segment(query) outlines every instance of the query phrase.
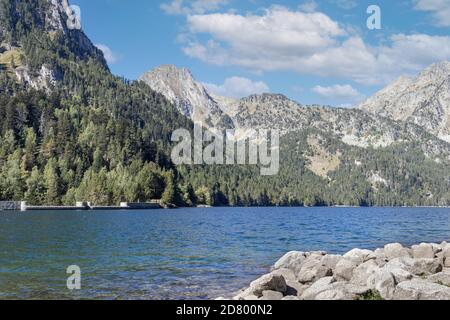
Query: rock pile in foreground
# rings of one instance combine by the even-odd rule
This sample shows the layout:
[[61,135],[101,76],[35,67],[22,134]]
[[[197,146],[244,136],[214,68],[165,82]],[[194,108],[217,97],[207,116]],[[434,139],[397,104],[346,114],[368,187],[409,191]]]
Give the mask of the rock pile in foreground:
[[242,291],[232,299],[237,300],[361,300],[368,299],[401,300],[450,300],[450,245],[445,242],[440,244],[424,243],[407,248],[398,243],[386,245],[383,249],[369,250],[354,249],[342,256],[329,254],[322,252],[291,252],[282,257],[274,266],[271,273],[265,275],[251,283],[250,287]]

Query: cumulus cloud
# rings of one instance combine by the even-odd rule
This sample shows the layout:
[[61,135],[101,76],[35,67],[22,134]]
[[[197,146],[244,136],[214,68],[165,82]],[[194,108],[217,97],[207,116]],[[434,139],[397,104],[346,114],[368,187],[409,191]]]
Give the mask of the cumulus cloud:
[[228,97],[240,98],[255,94],[268,93],[270,90],[267,84],[263,82],[259,81],[255,82],[247,78],[239,77],[232,77],[226,79],[223,84],[219,85],[208,83],[204,83],[205,87],[212,93],[218,95]]
[[194,0],[190,1],[180,0],[173,0],[170,2],[161,4],[161,8],[166,14],[173,15],[179,15],[202,14],[219,9],[222,6],[226,4],[229,0]]
[[[384,44],[376,46],[368,46],[361,37],[345,29],[325,14],[318,12],[291,11],[279,6],[267,10],[259,15],[251,14],[245,15],[222,13],[189,16],[187,20],[191,40],[182,48],[186,55],[216,65],[233,65],[243,67],[258,72],[282,70],[295,71],[299,73],[327,77],[343,77],[364,84],[383,84],[402,74],[412,74],[437,61],[450,59],[450,36],[432,36],[424,34],[416,34],[412,35],[398,34],[391,36]],[[199,40],[198,35],[202,35],[203,40]]]
[[113,52],[109,47],[103,44],[95,44],[96,47],[102,51],[104,56],[106,60],[109,64],[113,64],[117,62],[119,58],[118,59],[118,55]]
[[312,91],[321,96],[328,99],[344,99],[353,101],[361,98],[362,96],[358,91],[348,84],[344,85],[337,84],[332,86],[325,87],[319,85],[313,88],[312,87]]
[[415,9],[420,11],[424,11],[431,12],[435,23],[437,26],[446,27],[450,27],[450,0],[414,0],[415,4]]

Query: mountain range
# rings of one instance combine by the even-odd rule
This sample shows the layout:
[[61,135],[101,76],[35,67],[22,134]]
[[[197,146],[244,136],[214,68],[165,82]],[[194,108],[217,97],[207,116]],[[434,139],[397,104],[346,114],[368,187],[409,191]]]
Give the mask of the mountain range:
[[[424,142],[424,151],[434,152],[425,141],[430,140],[440,150],[434,150],[436,155],[448,156],[450,125],[450,62],[442,62],[430,66],[415,79],[403,77],[364,102],[356,108],[338,108],[316,105],[304,106],[280,94],[266,94],[254,95],[240,99],[216,96],[212,94],[199,82],[194,79],[192,73],[185,68],[180,69],[172,65],[162,66],[144,74],[140,79],[156,91],[164,95],[177,106],[180,112],[194,121],[203,123],[208,127],[219,129],[277,129],[283,134],[309,128],[313,128],[332,133],[347,145],[369,148],[387,147],[393,144],[407,141],[412,142],[419,140]],[[220,119],[227,119],[225,127]],[[211,116],[217,120],[211,122]]]
[[[121,201],[142,202],[161,197],[164,203],[185,206],[204,204],[215,205],[306,205],[450,205],[449,62],[438,63],[426,69],[415,79],[403,77],[355,108],[347,109],[313,105],[303,105],[279,94],[254,95],[240,99],[216,96],[195,79],[189,69],[166,65],[143,74],[138,81],[131,81],[112,75],[102,53],[81,30],[67,28],[66,0],[0,0],[0,200],[26,200],[34,204],[72,204],[76,201],[90,201],[97,204],[116,204]],[[170,160],[172,131],[179,128],[192,129],[195,122],[202,122],[206,129],[278,129],[281,133],[280,152],[281,156],[280,171],[277,176],[261,177],[257,166],[174,166]]]

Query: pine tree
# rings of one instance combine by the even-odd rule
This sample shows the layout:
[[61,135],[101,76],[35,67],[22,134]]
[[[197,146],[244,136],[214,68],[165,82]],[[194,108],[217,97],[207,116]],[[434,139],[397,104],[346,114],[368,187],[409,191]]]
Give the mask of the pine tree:
[[43,176],[46,189],[46,193],[45,200],[46,204],[51,205],[57,205],[61,203],[60,182],[56,160],[50,159],[45,167]]
[[43,204],[46,197],[46,186],[40,173],[37,167],[34,167],[29,177],[26,182],[27,188],[25,195],[25,200],[30,204],[35,205],[39,205]]
[[175,204],[176,200],[176,190],[174,178],[174,175],[172,171],[168,171],[165,175],[165,189],[162,195],[161,202],[166,205],[171,205]]

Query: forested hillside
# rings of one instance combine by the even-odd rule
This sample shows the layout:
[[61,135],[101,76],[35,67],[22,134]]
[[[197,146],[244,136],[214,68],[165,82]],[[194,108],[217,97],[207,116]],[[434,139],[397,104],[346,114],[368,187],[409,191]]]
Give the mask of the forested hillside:
[[[189,205],[204,204],[221,205],[450,205],[450,170],[447,147],[433,144],[424,149],[425,141],[396,143],[384,148],[362,148],[345,144],[329,129],[306,128],[291,132],[282,138],[280,174],[264,178],[256,166],[210,166],[174,167],[169,158],[171,148],[170,137],[174,129],[193,127],[191,120],[182,115],[169,101],[142,82],[129,81],[112,75],[101,53],[80,30],[70,30],[65,26],[66,16],[60,4],[46,0],[0,0],[0,200],[25,200],[33,204],[72,204],[76,201],[90,201],[98,205],[117,204],[122,201],[146,201],[161,197],[166,204]],[[429,155],[423,151],[434,150]]]
[[[0,151],[0,198],[5,199],[25,200],[37,204],[73,203],[77,199],[87,199],[100,204],[117,203],[124,200],[133,201],[144,201],[161,197],[165,189],[174,185],[174,173],[168,158],[168,141],[173,130],[180,127],[190,127],[190,121],[177,112],[167,100],[141,83],[127,81],[111,74],[100,51],[94,47],[81,31],[55,28],[48,23],[49,10],[55,10],[47,0],[24,0],[17,1],[1,0],[2,57],[13,51],[20,58],[5,64],[0,76],[0,128],[1,132]],[[51,82],[39,76],[42,66],[51,71]],[[28,81],[18,81],[18,75],[26,73]]]

